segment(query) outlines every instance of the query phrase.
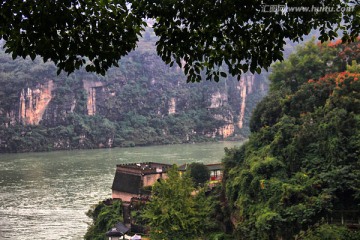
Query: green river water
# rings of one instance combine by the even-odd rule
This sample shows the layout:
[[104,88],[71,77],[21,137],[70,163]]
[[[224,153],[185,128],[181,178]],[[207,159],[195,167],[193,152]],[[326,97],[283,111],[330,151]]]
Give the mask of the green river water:
[[224,147],[240,146],[242,142],[221,142],[217,143],[191,144],[143,147],[88,150],[64,151],[41,153],[11,154],[0,154],[0,239],[24,240],[29,239],[82,239],[91,220],[84,214],[92,205],[111,196],[111,187],[115,170],[116,164],[124,163],[147,162],[151,161],[156,162],[181,164],[195,162],[211,163],[220,162],[224,154]]

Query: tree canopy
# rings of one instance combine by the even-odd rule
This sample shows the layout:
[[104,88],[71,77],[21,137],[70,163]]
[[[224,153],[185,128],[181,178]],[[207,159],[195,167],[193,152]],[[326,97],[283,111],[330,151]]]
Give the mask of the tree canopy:
[[[349,222],[359,214],[360,195],[359,188],[360,110],[360,89],[359,56],[360,43],[356,42],[344,45],[337,42],[326,44],[317,44],[311,42],[302,47],[285,62],[276,64],[271,79],[271,89],[269,95],[258,106],[253,115],[251,127],[252,133],[247,143],[239,149],[226,150],[225,165],[226,193],[232,213],[231,213],[237,239],[325,239],[317,236],[334,236],[326,239],[359,239],[359,232],[352,233],[344,228],[332,228],[323,223],[333,223],[340,220],[341,213]],[[341,238],[336,238],[337,234],[341,234]]]
[[92,223],[90,224],[86,233],[83,239],[90,240],[103,240],[106,238],[105,235],[106,232],[115,226],[115,224],[119,222],[123,222],[122,211],[123,206],[121,200],[117,199],[107,203],[104,201],[99,203],[95,205],[86,213],[88,217],[92,219]]
[[190,178],[191,177],[193,181],[195,186],[204,186],[204,185],[210,178],[210,173],[207,167],[207,166],[202,163],[201,163],[194,162],[189,165]]
[[[58,66],[58,72],[63,71],[70,73],[83,66],[89,71],[105,74],[106,70],[113,65],[117,66],[120,58],[136,48],[136,44],[145,26],[147,18],[154,19],[154,31],[159,38],[157,44],[157,53],[169,65],[176,63],[182,68],[190,81],[201,81],[203,72],[205,78],[217,81],[226,74],[221,66],[225,64],[230,74],[235,76],[247,71],[260,72],[262,67],[267,69],[273,61],[282,60],[285,38],[296,42],[313,29],[319,29],[321,42],[332,39],[341,31],[344,41],[353,41],[359,34],[360,29],[359,0],[305,1],[300,5],[298,1],[265,1],[211,0],[187,1],[159,0],[155,1],[145,0],[65,0],[59,1],[45,0],[41,1],[5,0],[0,5],[0,38],[5,40],[6,51],[12,54],[13,58],[40,55],[45,61],[51,59]],[[327,11],[320,8],[328,7]]]
[[173,239],[175,240],[195,238],[200,236],[211,227],[212,222],[210,219],[212,209],[210,201],[206,198],[203,190],[200,190],[194,197],[192,193],[195,189],[193,186],[193,182],[187,173],[181,176],[178,171],[176,165],[168,171],[168,178],[155,183],[152,189],[152,196],[150,202],[148,202],[142,215],[150,228],[150,233],[151,239]]

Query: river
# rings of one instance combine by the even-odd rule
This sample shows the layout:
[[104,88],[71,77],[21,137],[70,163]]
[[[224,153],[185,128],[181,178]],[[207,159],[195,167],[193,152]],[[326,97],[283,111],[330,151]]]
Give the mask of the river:
[[217,143],[191,144],[142,147],[89,150],[63,151],[41,153],[5,154],[0,154],[0,239],[26,240],[43,239],[82,239],[90,220],[85,214],[91,206],[102,200],[111,197],[111,187],[115,171],[116,164],[124,163],[147,162],[175,163],[179,165],[186,163],[195,162],[211,163],[220,162],[224,154],[224,147],[240,146],[242,142],[221,142]]

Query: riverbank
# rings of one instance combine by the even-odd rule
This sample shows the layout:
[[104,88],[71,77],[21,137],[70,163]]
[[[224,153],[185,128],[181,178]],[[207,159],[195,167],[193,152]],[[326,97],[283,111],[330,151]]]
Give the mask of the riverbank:
[[213,138],[205,137],[201,137],[194,139],[191,141],[182,141],[178,139],[173,141],[157,142],[138,144],[132,141],[124,141],[116,145],[115,144],[105,145],[102,144],[98,145],[78,145],[74,146],[67,144],[53,144],[53,146],[49,146],[49,143],[47,146],[32,148],[33,147],[22,148],[18,148],[14,151],[7,147],[0,147],[0,155],[3,154],[21,153],[44,152],[66,151],[81,150],[87,150],[102,149],[125,148],[141,147],[162,146],[182,144],[194,144],[224,142],[237,142],[246,141],[247,139],[246,137],[238,135],[238,136],[229,137],[225,139]]

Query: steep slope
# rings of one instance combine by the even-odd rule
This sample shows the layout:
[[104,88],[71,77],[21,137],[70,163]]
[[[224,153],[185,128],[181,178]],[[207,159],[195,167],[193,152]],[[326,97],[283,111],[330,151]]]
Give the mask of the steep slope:
[[18,59],[14,61],[2,51],[0,55],[0,80],[3,87],[0,91],[0,152],[39,151],[61,149],[110,147],[206,141],[212,139],[245,138],[249,132],[248,126],[250,114],[255,105],[267,93],[267,80],[261,75],[244,75],[239,82],[233,78],[222,79],[220,83],[206,82],[188,84],[180,68],[166,66],[152,50],[154,41],[149,37],[147,42],[145,38],[141,43],[138,50],[123,58],[119,68],[111,69],[105,77],[95,75],[80,71],[68,76],[63,75],[55,76],[55,67],[49,63],[42,63],[38,58],[34,61]]
[[[360,137],[360,64],[360,46],[359,41],[349,44],[341,44],[337,42],[322,44],[308,43],[282,63],[274,64],[269,95],[262,100],[255,109],[250,126],[252,132],[247,143],[241,147],[228,150],[224,159],[225,169],[225,188],[230,214],[229,218],[234,231],[234,239],[359,239],[359,231],[349,231],[359,227],[358,222],[360,198],[359,184],[360,174]],[[312,234],[320,236],[319,238],[311,237]],[[338,224],[345,225],[339,229]]]

